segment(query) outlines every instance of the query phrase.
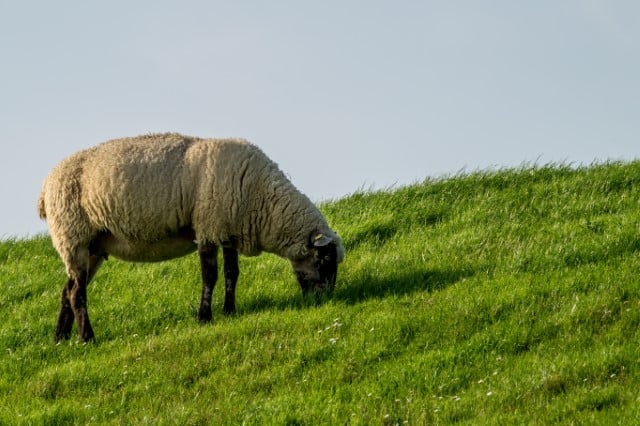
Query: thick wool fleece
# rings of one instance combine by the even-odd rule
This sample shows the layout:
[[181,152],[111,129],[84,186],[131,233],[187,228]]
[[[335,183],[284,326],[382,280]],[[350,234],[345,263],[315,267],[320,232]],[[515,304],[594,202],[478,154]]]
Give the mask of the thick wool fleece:
[[82,252],[100,232],[108,232],[139,250],[153,247],[153,243],[178,234],[185,229],[193,229],[198,245],[206,242],[232,246],[245,255],[256,255],[263,251],[271,252],[289,259],[297,259],[306,256],[310,237],[313,232],[322,232],[338,242],[339,258],[344,254],[338,238],[314,204],[294,187],[276,165],[256,146],[244,140],[228,139],[202,139],[173,134],[154,134],[138,137],[113,140],[72,155],[55,167],[44,182],[39,202],[39,213],[42,218],[46,217],[53,242],[68,268],[75,260],[85,264],[87,254]]

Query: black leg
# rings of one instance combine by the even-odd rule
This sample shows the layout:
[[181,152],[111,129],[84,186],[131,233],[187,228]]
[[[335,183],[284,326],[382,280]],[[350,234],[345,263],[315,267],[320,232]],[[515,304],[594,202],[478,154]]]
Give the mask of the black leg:
[[[78,322],[80,334],[84,341],[88,341],[94,338],[93,331],[89,322],[86,306],[86,287],[106,257],[100,256],[90,256],[89,272],[86,274],[79,274],[86,276],[82,291],[74,279],[69,278],[62,291],[61,304],[61,308],[58,319],[55,336],[55,341],[58,342],[61,340],[70,338],[74,320],[76,316],[74,309],[78,309],[84,312]],[[75,301],[72,305],[72,295]],[[80,291],[80,297],[77,296]]]
[[89,272],[81,270],[76,279],[73,280],[73,288],[68,292],[70,304],[77,321],[79,333],[81,338],[84,342],[88,342],[94,339],[94,334],[90,322],[87,309],[87,292],[86,294],[88,273]]
[[231,314],[235,313],[235,292],[237,281],[239,275],[238,258],[238,252],[232,248],[223,248],[224,266],[225,290],[224,313],[227,314]]
[[69,295],[73,287],[74,283],[73,279],[69,279],[63,289],[61,299],[61,307],[58,319],[55,336],[55,341],[56,343],[63,339],[69,339],[74,321],[74,315],[69,298]]
[[218,247],[212,243],[206,243],[198,248],[198,250],[200,259],[201,273],[203,283],[200,308],[198,314],[198,320],[203,323],[211,322],[212,317],[211,300],[218,274],[217,257]]

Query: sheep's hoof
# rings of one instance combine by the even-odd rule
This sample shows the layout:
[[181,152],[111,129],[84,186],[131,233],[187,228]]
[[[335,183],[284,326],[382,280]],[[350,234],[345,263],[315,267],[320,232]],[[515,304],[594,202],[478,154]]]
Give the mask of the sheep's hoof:
[[90,327],[88,330],[85,330],[81,337],[82,337],[82,341],[85,343],[90,343],[95,341],[95,339],[93,331]]
[[69,310],[62,309],[60,313],[57,324],[55,332],[55,344],[62,340],[66,340],[70,339],[74,320],[74,314]]
[[71,332],[56,332],[54,339],[54,343],[58,344],[62,342],[61,341],[70,339]]
[[199,312],[198,317],[198,321],[202,324],[210,323],[212,319],[212,313],[210,309],[208,312],[204,311]]

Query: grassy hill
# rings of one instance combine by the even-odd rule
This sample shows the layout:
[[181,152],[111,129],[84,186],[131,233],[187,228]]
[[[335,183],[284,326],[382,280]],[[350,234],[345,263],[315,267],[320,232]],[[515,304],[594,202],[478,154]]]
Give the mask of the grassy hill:
[[286,261],[270,255],[241,259],[235,317],[222,316],[222,285],[215,289],[214,323],[202,327],[195,319],[200,289],[197,255],[158,264],[132,264],[109,259],[89,288],[88,302],[97,342],[86,346],[78,342],[76,328],[69,343],[53,345],[53,335],[64,276],[62,265],[47,238],[0,242],[0,424],[130,423],[135,424],[388,424],[631,423],[640,418],[640,169],[639,161],[573,169],[563,165],[537,166],[436,179],[395,190],[358,194],[320,206],[345,241],[347,254],[333,299],[315,305],[304,300]]

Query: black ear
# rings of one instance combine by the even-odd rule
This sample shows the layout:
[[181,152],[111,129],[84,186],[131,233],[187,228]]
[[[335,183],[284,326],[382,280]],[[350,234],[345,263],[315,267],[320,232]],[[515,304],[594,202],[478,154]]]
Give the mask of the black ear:
[[330,237],[324,234],[318,232],[311,235],[311,244],[316,247],[324,247],[326,246],[334,240]]

